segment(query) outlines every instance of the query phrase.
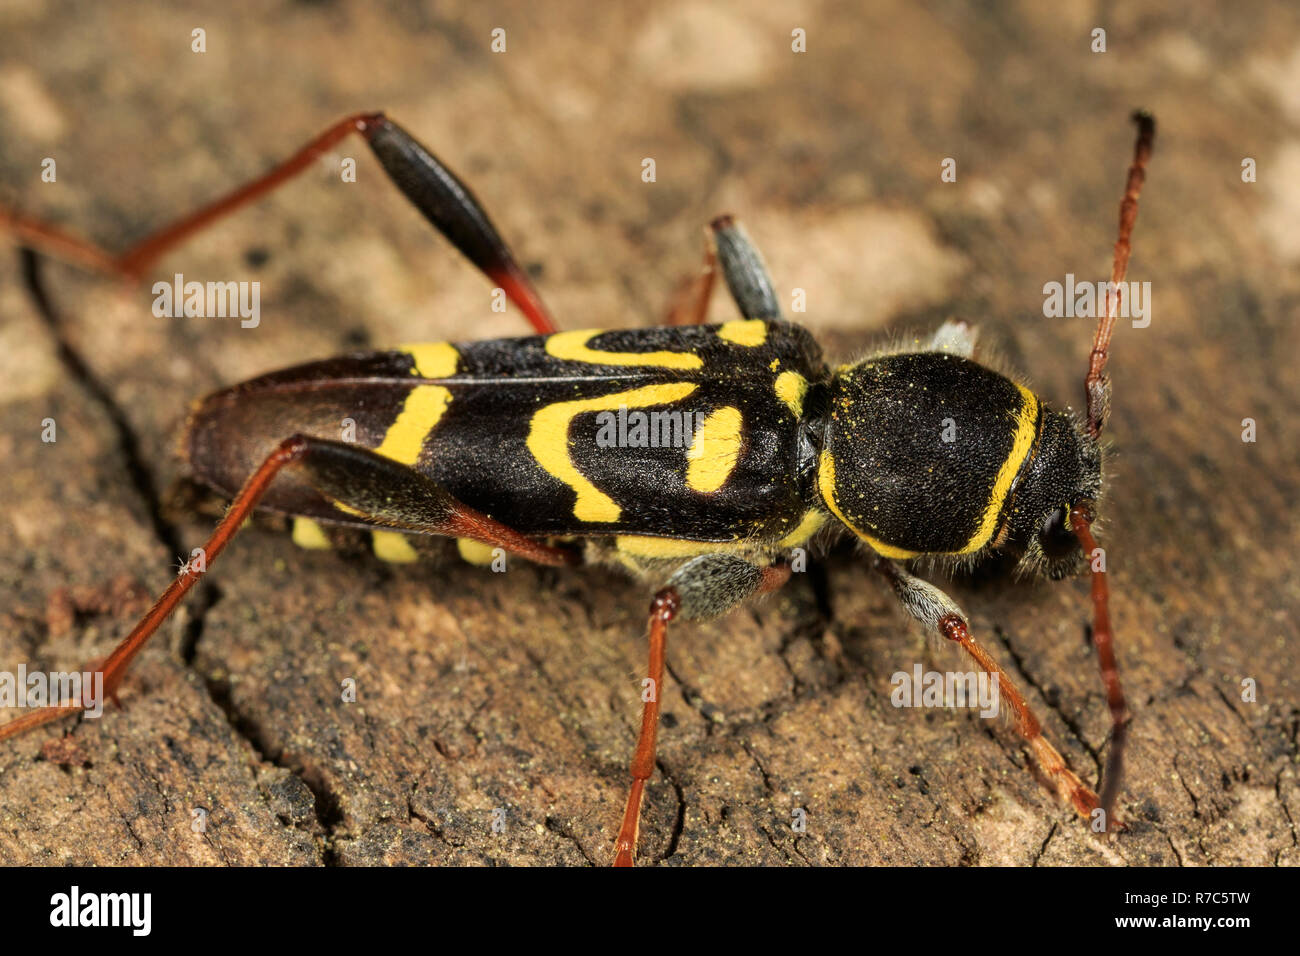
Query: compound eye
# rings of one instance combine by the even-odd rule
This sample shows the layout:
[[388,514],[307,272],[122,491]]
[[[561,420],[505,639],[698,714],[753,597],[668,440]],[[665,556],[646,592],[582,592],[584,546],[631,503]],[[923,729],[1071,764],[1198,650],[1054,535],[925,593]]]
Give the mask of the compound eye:
[[1077,547],[1073,534],[1066,527],[1069,506],[1061,506],[1045,516],[1040,527],[1039,540],[1044,553],[1050,559],[1062,558],[1071,554]]
[[1061,506],[1044,517],[1040,530],[1040,534],[1043,538],[1058,537],[1064,529],[1068,510],[1067,506]]

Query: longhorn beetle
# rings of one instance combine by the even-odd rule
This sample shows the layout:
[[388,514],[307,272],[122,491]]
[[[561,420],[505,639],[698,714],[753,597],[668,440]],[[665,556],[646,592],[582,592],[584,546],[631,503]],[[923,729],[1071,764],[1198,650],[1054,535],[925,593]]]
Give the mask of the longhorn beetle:
[[[1139,111],[1105,310],[1096,330],[1085,382],[1086,415],[1055,411],[1023,385],[973,360],[974,332],[964,323],[946,323],[921,350],[886,353],[832,369],[807,330],[783,320],[764,263],[740,226],[727,216],[712,222],[703,270],[664,328],[561,331],[475,197],[433,154],[380,112],[347,116],[272,171],[116,256],[41,221],[0,209],[0,225],[28,247],[136,281],[188,236],[285,182],[353,131],[363,136],[386,173],[421,213],[525,314],[537,336],[360,352],[277,371],[214,393],[193,406],[183,442],[189,468],[198,481],[233,499],[196,561],[190,561],[100,668],[106,694],[116,692],[132,660],[256,508],[291,515],[299,543],[319,542],[325,524],[367,529],[380,556],[401,560],[415,556],[408,535],[455,536],[469,558],[495,547],[545,565],[608,563],[663,582],[648,608],[649,680],[627,804],[615,844],[615,864],[633,863],[644,787],[653,770],[669,622],[718,616],[782,585],[791,575],[784,557],[822,531],[852,533],[913,618],[961,648],[982,672],[997,676],[1001,702],[1059,795],[1106,830],[1123,826],[1113,816],[1129,715],[1120,685],[1108,615],[1108,586],[1091,529],[1103,483],[1102,434],[1111,392],[1105,368],[1154,130],[1153,117]],[[966,616],[945,593],[906,570],[907,560],[924,556],[967,562],[996,552],[1017,556],[1020,570],[1056,579],[1092,566],[1093,639],[1113,721],[1100,798],[1068,767],[1007,675],[973,636]],[[601,441],[610,412],[659,411],[655,438],[637,449]],[[0,727],[3,740],[81,708],[84,701],[64,698]],[[702,324],[718,269],[743,318],[718,325]],[[357,422],[354,443],[330,439],[346,416]],[[689,441],[678,439],[673,411],[694,417]],[[940,441],[944,419],[960,421],[960,441]]]

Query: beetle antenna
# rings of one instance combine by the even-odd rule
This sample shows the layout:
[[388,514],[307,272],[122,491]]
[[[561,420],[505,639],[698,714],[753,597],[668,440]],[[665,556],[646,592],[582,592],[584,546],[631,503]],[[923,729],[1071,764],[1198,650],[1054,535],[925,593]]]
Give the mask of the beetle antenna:
[[1104,813],[1103,824],[1107,830],[1112,829],[1114,803],[1119,792],[1129,717],[1114,651],[1114,641],[1108,611],[1109,594],[1104,558],[1091,532],[1091,503],[1085,502],[1072,507],[1070,514],[1070,524],[1091,566],[1091,595],[1094,619],[1092,635],[1112,720],[1111,743],[1099,789],[1099,803]]
[[1099,436],[1109,414],[1110,396],[1110,383],[1104,372],[1109,356],[1109,344],[1115,329],[1121,286],[1125,279],[1131,251],[1131,238],[1137,216],[1139,194],[1145,179],[1145,168],[1152,152],[1155,130],[1155,118],[1147,111],[1137,110],[1132,117],[1139,129],[1132,162],[1128,170],[1125,194],[1121,202],[1118,237],[1114,247],[1112,271],[1106,294],[1106,305],[1094,337],[1085,385],[1089,434],[1095,439]]

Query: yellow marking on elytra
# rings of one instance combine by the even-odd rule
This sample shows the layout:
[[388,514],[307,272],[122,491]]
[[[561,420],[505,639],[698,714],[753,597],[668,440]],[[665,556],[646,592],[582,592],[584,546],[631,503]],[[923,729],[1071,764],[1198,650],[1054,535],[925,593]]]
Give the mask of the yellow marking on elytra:
[[801,417],[803,410],[803,404],[808,388],[808,382],[803,376],[796,372],[786,371],[777,376],[774,386],[777,396],[789,407],[796,418]]
[[1022,397],[1022,405],[1016,417],[1015,431],[1012,449],[1003,463],[994,481],[989,500],[979,525],[973,535],[957,554],[970,554],[979,550],[992,539],[997,530],[997,521],[1012,484],[1033,446],[1037,433],[1039,403],[1035,395],[1027,389],[1016,383]]
[[292,528],[292,540],[300,548],[318,550],[331,548],[331,543],[322,526],[315,520],[303,517],[294,517]]
[[418,554],[408,539],[407,535],[397,532],[376,530],[372,532],[372,546],[375,556],[385,561],[395,563],[410,563],[418,560]]
[[418,459],[425,439],[440,420],[451,400],[451,391],[443,386],[425,385],[416,385],[407,396],[402,410],[387,431],[381,444],[375,451],[379,454],[407,465],[413,465]]
[[718,328],[717,333],[718,337],[737,345],[749,347],[754,347],[762,345],[766,342],[767,334],[767,323],[761,319],[750,320],[737,320],[725,323]]
[[745,544],[741,542],[703,542],[648,536],[625,535],[615,537],[616,548],[622,553],[635,557],[653,559],[692,557],[709,553],[738,551],[744,548]]
[[[435,385],[416,385],[406,397],[402,409],[385,434],[382,443],[374,450],[379,454],[407,465],[413,465],[418,460],[424,441],[436,426],[451,401],[451,391],[446,387]],[[411,375],[422,378],[448,378],[456,373],[460,353],[449,343],[404,345],[400,350],[410,355],[413,361]]]
[[728,406],[715,410],[696,426],[692,443],[686,454],[687,464],[685,483],[692,490],[703,493],[711,493],[720,489],[730,476],[738,461],[742,443],[743,418],[738,408]]
[[[710,553],[761,552],[765,546],[760,542],[743,539],[719,542],[702,542],[652,536],[632,535],[620,535],[615,538],[615,547],[620,554],[635,558],[654,559],[686,558]],[[804,543],[823,527],[828,518],[824,512],[811,508],[803,516],[798,526],[777,542],[774,547],[783,548],[794,547]]]
[[494,559],[494,547],[486,543],[467,538],[457,538],[457,546],[460,557],[469,564],[480,566],[490,566]]
[[573,489],[576,497],[572,512],[579,520],[589,522],[614,522],[620,519],[622,508],[578,471],[569,452],[569,428],[574,418],[582,413],[597,411],[617,411],[620,407],[639,408],[673,403],[694,392],[698,385],[687,382],[650,385],[626,391],[576,400],[556,402],[541,408],[533,415],[526,444],[533,457],[544,470]]
[[606,351],[591,349],[587,343],[607,330],[597,329],[561,332],[550,335],[545,341],[545,350],[550,356],[572,361],[615,366],[641,366],[680,369],[701,369],[704,363],[699,356],[689,352],[658,351],[642,353]]
[[836,517],[881,556],[892,559],[906,559],[917,557],[920,553],[888,545],[857,527],[845,517],[838,506],[834,493],[835,468],[834,460],[829,451],[823,450],[819,459],[818,487],[824,502]]
[[399,351],[404,351],[412,357],[414,365],[410,373],[425,378],[446,378],[455,375],[460,357],[455,347],[448,342],[425,344],[410,344],[399,347]]
[[783,548],[795,547],[804,543],[816,533],[825,523],[828,519],[826,514],[816,509],[811,509],[806,512],[798,526],[778,542],[779,546]]

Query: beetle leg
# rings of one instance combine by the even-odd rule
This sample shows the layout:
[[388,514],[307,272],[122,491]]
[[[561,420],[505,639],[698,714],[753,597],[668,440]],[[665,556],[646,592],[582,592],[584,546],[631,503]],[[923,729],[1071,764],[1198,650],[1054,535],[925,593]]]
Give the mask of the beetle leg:
[[717,275],[717,261],[715,245],[711,231],[706,229],[703,262],[699,274],[682,282],[674,293],[664,324],[669,326],[700,325],[705,323]]
[[157,261],[187,239],[223,217],[252,202],[304,171],[353,131],[363,135],[393,183],[458,250],[504,291],[541,335],[557,331],[557,327],[538,294],[470,190],[426,148],[381,113],[359,113],[344,117],[267,173],[139,241],[123,253],[115,255],[89,241],[40,220],[0,207],[0,232],[7,231],[22,242],[50,255],[97,271],[114,273],[131,282],[138,282]]
[[706,231],[704,261],[700,274],[684,283],[675,293],[666,321],[668,325],[698,325],[705,323],[717,272],[721,269],[734,302],[745,319],[777,319],[781,317],[770,277],[760,254],[741,225],[731,215],[722,215],[713,220]]
[[372,150],[392,180],[418,210],[467,258],[490,279],[502,288],[508,298],[523,312],[538,333],[547,334],[557,331],[557,326],[528,277],[494,227],[481,204],[465,184],[435,156],[397,124],[379,113],[367,117],[363,132]]
[[[501,548],[542,564],[559,565],[579,562],[577,552],[544,545],[462,504],[428,478],[413,469],[355,445],[296,435],[282,442],[248,478],[197,557],[191,559],[127,637],[93,670],[102,673],[104,695],[113,697],[130,663],[243,525],[278,474],[285,469],[296,469],[322,494],[383,526],[420,533],[468,538]],[[84,702],[64,700],[0,726],[0,741],[84,708]]]
[[632,782],[615,849],[614,866],[633,866],[645,785],[654,769],[668,623],[679,616],[691,619],[706,619],[726,613],[753,595],[776,590],[789,579],[789,566],[777,565],[760,568],[739,557],[723,553],[710,553],[694,558],[678,569],[652,598],[649,614],[649,677],[643,688],[642,724],[630,769]]
[[[955,602],[939,588],[908,573],[893,561],[878,557],[874,565],[889,581],[907,612],[922,624],[958,645],[984,672],[997,677],[1001,704],[1008,710],[1017,731],[1026,741],[1036,760],[1061,797],[1069,801],[1078,813],[1091,821],[1100,804],[1098,798],[1065,763],[1064,759],[1042,734],[1040,723],[1006,673],[972,635],[967,618]],[[1102,817],[1104,829],[1121,828],[1121,823]]]
[[781,313],[770,277],[761,255],[741,225],[730,214],[716,218],[710,225],[714,239],[718,261],[732,296],[745,319],[780,319]]
[[681,285],[674,295],[666,321],[671,326],[703,324],[706,319],[717,272],[720,267],[734,301],[745,319],[779,319],[781,315],[767,270],[760,254],[744,230],[731,215],[722,215],[713,220],[706,231],[704,262],[700,274]]

